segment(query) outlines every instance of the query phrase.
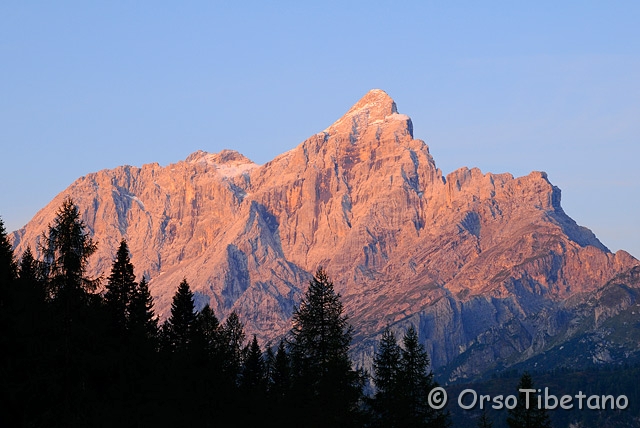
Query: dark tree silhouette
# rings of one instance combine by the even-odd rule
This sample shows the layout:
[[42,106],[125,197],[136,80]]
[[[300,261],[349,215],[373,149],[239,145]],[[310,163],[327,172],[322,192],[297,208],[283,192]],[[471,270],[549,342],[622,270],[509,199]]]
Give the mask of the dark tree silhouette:
[[225,376],[233,382],[233,384],[237,384],[241,371],[243,358],[242,351],[244,347],[245,336],[244,327],[236,312],[232,312],[228,317],[221,329],[221,333],[220,337],[221,343],[220,348],[222,351],[224,362],[223,369]]
[[134,342],[139,341],[149,344],[152,348],[156,347],[159,333],[158,328],[158,321],[153,308],[153,300],[149,290],[146,278],[144,276],[137,285],[136,283],[131,299],[129,309],[129,316],[127,325]]
[[241,425],[258,426],[264,421],[267,412],[269,408],[266,401],[267,397],[267,383],[266,362],[256,337],[254,334],[252,341],[247,346],[244,351],[244,358],[240,380],[239,390],[240,394],[241,411],[244,416]]
[[220,324],[211,307],[207,304],[196,316],[195,329],[196,333],[194,338],[196,350],[201,354],[201,358],[207,361],[214,361],[221,364],[220,358],[221,354]]
[[120,243],[108,280],[104,297],[105,303],[109,311],[113,321],[117,329],[123,332],[127,329],[129,322],[133,297],[135,292],[136,286],[134,271],[134,267],[130,260],[129,250],[126,242],[123,238]]
[[78,208],[69,197],[58,210],[52,225],[48,227],[47,233],[43,235],[43,246],[42,250],[44,257],[43,262],[50,298],[64,306],[64,317],[70,317],[73,312],[73,308],[84,303],[88,300],[88,294],[96,289],[99,283],[98,279],[89,279],[85,275],[89,257],[96,251],[96,245],[89,236],[84,223],[80,218]]
[[291,364],[284,340],[281,340],[271,363],[269,379],[269,389],[270,395],[278,401],[284,401],[291,387]]
[[401,373],[401,349],[397,343],[396,338],[388,326],[384,331],[377,351],[374,357],[374,380],[376,391],[373,400],[373,410],[375,414],[374,422],[376,426],[387,427],[393,427],[398,426],[402,415],[398,413],[402,408],[402,403],[398,402],[402,398],[400,381]]
[[187,351],[191,343],[196,317],[194,301],[194,296],[185,277],[180,284],[173,298],[171,308],[171,315],[165,322],[163,328],[163,333],[166,345],[171,351]]
[[[16,311],[14,305],[16,301],[14,291],[16,275],[16,264],[13,251],[8,239],[2,219],[0,217],[0,349],[4,350],[0,354],[0,399],[3,404],[9,402],[12,393],[10,388],[12,372],[10,368],[13,362],[18,356],[15,351],[16,346],[15,341],[18,335],[14,318]],[[7,417],[12,413],[7,412]]]
[[290,343],[293,380],[293,399],[297,410],[301,411],[307,426],[346,426],[356,422],[359,401],[362,397],[362,379],[358,372],[352,369],[348,352],[352,337],[352,329],[343,313],[343,306],[340,299],[324,270],[320,268],[310,282],[309,287],[299,306],[294,312]]
[[39,262],[34,257],[29,245],[22,255],[18,272],[18,276],[21,288],[22,287],[28,288],[29,290],[25,292],[29,295],[28,300],[35,299],[44,302],[46,296],[43,283],[42,273],[42,269]]
[[522,376],[517,386],[519,392],[518,397],[518,401],[516,407],[508,410],[507,424],[511,428],[551,428],[551,423],[545,408],[538,408],[536,395],[532,393],[529,394],[529,405],[527,409],[526,392],[520,392],[526,389],[534,390],[533,381],[529,373],[525,372]]
[[243,362],[242,372],[240,384],[241,389],[246,393],[258,399],[264,399],[263,395],[266,390],[266,373],[265,362],[259,345],[255,334],[245,353],[246,355]]
[[6,303],[10,290],[17,275],[17,267],[11,243],[9,242],[3,220],[0,217],[0,311]]
[[419,341],[416,329],[412,325],[406,332],[403,338],[403,346],[401,350],[401,358],[399,382],[401,386],[400,391],[400,399],[404,410],[400,426],[427,427],[447,427],[451,425],[449,414],[439,410],[432,409],[427,402],[427,398],[430,391],[438,385],[433,378],[433,373],[429,370],[430,360],[424,347]]

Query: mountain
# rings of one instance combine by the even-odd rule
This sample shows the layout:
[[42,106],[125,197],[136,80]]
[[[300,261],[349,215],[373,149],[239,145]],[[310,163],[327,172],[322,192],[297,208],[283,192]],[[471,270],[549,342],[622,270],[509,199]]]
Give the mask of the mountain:
[[509,174],[483,174],[478,168],[461,168],[443,177],[423,140],[414,139],[411,118],[397,112],[396,103],[382,90],[371,90],[331,126],[262,166],[236,152],[226,150],[214,155],[199,150],[180,162],[163,167],[155,163],[140,167],[124,166],[83,176],[56,197],[23,228],[11,234],[18,255],[30,244],[33,249],[65,197],[73,198],[98,245],[90,273],[107,276],[121,237],[128,241],[137,275],[148,275],[158,314],[166,318],[173,294],[181,280],[186,277],[195,293],[198,308],[208,302],[221,319],[236,310],[250,335],[256,333],[261,341],[276,340],[290,328],[290,315],[316,269],[322,265],[331,276],[355,328],[354,354],[359,364],[369,365],[380,333],[387,324],[400,331],[413,322],[426,346],[434,366],[449,380],[473,378],[493,368],[524,363],[585,334],[596,334],[606,321],[637,304],[639,261],[624,251],[610,252],[591,231],[576,224],[561,208],[561,190],[551,184],[543,171],[516,178]]

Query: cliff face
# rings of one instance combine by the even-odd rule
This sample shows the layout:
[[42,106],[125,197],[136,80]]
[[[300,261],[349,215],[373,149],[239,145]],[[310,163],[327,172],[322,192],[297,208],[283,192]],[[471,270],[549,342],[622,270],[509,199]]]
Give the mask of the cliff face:
[[249,332],[264,341],[275,339],[289,329],[289,317],[314,271],[322,265],[331,276],[356,329],[355,354],[366,365],[381,330],[388,324],[401,329],[413,322],[425,342],[435,368],[447,366],[449,379],[474,376],[500,362],[507,365],[523,361],[553,346],[551,338],[568,336],[568,326],[578,315],[574,309],[597,294],[613,278],[626,273],[639,262],[624,251],[613,254],[587,229],[579,226],[560,208],[560,192],[541,171],[517,178],[507,174],[483,174],[480,170],[463,168],[443,177],[424,142],[413,138],[411,118],[397,112],[395,103],[384,91],[372,90],[331,126],[262,166],[257,165],[236,152],[194,153],[185,160],[165,167],[154,164],[100,171],[78,179],[35,216],[26,227],[12,234],[18,255],[30,244],[33,248],[65,197],[72,196],[100,247],[92,260],[92,274],[107,276],[120,238],[127,238],[138,275],[147,274],[158,314],[166,317],[177,285],[185,276],[195,292],[199,308],[208,302],[221,319],[235,309]]

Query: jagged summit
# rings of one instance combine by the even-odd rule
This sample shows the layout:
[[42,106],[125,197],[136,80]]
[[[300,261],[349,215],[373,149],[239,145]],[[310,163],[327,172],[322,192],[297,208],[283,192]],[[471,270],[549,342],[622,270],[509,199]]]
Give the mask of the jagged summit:
[[225,149],[217,153],[211,153],[201,150],[199,150],[189,155],[185,160],[187,162],[197,162],[206,161],[207,163],[224,164],[236,164],[241,163],[245,164],[249,163],[254,164],[251,160],[237,151]]
[[259,166],[237,151],[225,149],[218,153],[210,153],[200,150],[197,151],[189,155],[184,161],[188,163],[202,163],[214,166],[221,175],[226,176],[234,176],[251,170]]
[[407,130],[412,137],[413,133],[411,119],[403,114],[398,114],[396,103],[385,91],[378,89],[373,89],[368,92],[339,119],[323,132],[338,133],[345,131],[356,133],[361,133],[368,127],[372,125],[381,125],[387,121],[400,121],[401,126]]
[[361,112],[368,114],[370,121],[383,120],[387,116],[397,112],[397,107],[394,101],[385,91],[378,89],[372,89],[359,100],[345,115],[346,116],[352,115]]

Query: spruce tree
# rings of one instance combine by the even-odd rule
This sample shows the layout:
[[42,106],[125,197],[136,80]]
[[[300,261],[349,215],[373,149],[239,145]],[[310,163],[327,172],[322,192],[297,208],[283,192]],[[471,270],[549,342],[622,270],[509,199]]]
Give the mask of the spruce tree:
[[9,242],[5,227],[2,219],[0,217],[0,312],[7,303],[10,290],[17,275],[17,268],[11,243]]
[[220,338],[220,323],[208,303],[196,316],[195,330],[196,332],[194,340],[195,346],[201,354],[203,359],[207,361],[214,361],[219,364],[221,339]]
[[185,277],[180,284],[173,298],[171,308],[171,314],[163,326],[163,332],[166,342],[167,347],[171,350],[176,351],[187,351],[190,346],[196,317],[194,301],[194,296]]
[[78,208],[71,199],[67,198],[57,212],[53,224],[48,227],[47,233],[43,235],[43,260],[50,298],[62,305],[65,318],[71,317],[75,307],[87,302],[89,294],[95,290],[99,282],[95,279],[90,279],[85,276],[89,257],[94,253],[97,247],[87,232],[85,224],[81,219]]
[[354,423],[358,415],[358,405],[362,395],[362,384],[360,375],[352,369],[349,354],[349,348],[352,338],[352,329],[343,313],[343,305],[330,280],[324,270],[320,268],[310,282],[308,290],[292,317],[293,325],[291,332],[291,359],[293,372],[293,397],[296,407],[307,418],[302,425],[313,426],[347,426]]
[[281,340],[276,350],[272,348],[268,348],[266,361],[267,367],[267,416],[272,422],[272,426],[278,426],[285,427],[291,425],[290,411],[291,395],[290,397],[291,375],[290,359],[287,353],[285,341]]
[[240,385],[244,392],[262,400],[264,399],[263,394],[266,389],[266,371],[265,362],[255,334],[253,335],[253,339],[247,349],[246,356],[243,363],[242,373]]
[[[21,257],[18,273],[18,278],[22,287],[26,287],[41,288],[41,284],[42,280],[41,275],[41,270],[38,262],[34,257],[29,245]],[[43,300],[45,298],[43,289],[36,293],[41,294],[39,297]],[[40,284],[40,287],[39,287],[35,284]]]
[[220,347],[223,358],[223,369],[226,376],[236,385],[239,380],[242,366],[243,358],[242,352],[245,339],[244,326],[235,311],[230,314],[222,327],[220,337],[221,343]]
[[79,209],[70,198],[66,198],[57,212],[54,220],[43,235],[42,246],[42,255],[43,276],[46,283],[47,298],[51,303],[51,316],[48,321],[52,334],[48,337],[49,361],[55,361],[55,365],[50,368],[47,394],[51,397],[50,407],[47,413],[51,419],[63,425],[88,418],[96,409],[87,402],[97,390],[100,377],[104,372],[104,367],[100,367],[96,361],[104,362],[101,351],[104,346],[103,320],[100,316],[102,304],[100,296],[93,293],[99,284],[99,279],[89,279],[86,274],[89,258],[97,248],[80,217]]
[[529,405],[527,409],[526,392],[520,392],[526,389],[534,390],[533,380],[529,373],[525,372],[522,376],[517,386],[519,392],[517,406],[513,409],[508,409],[507,425],[511,428],[550,428],[551,424],[549,416],[544,407],[538,409],[536,395],[533,393],[529,393]]
[[129,309],[129,316],[127,326],[134,340],[141,340],[149,344],[155,348],[158,337],[158,321],[153,309],[153,300],[149,290],[146,278],[143,276],[139,283],[136,284],[131,298]]
[[[3,221],[0,217],[0,319],[5,317],[9,306],[11,302],[15,284],[15,280],[17,276],[17,267],[13,251],[6,232]],[[6,320],[2,320],[0,327],[4,328]]]
[[241,376],[240,379],[240,408],[244,417],[241,425],[258,426],[264,421],[265,414],[269,408],[266,401],[267,397],[266,392],[266,364],[262,352],[255,335],[252,340],[245,350]]
[[136,287],[134,271],[134,267],[130,260],[129,252],[126,240],[122,239],[119,246],[108,280],[104,297],[105,303],[111,315],[113,321],[116,327],[120,332],[124,332],[127,328],[130,316],[132,302]]
[[433,378],[433,373],[428,369],[430,362],[427,352],[419,341],[416,329],[412,325],[406,332],[403,338],[403,346],[401,350],[400,371],[399,381],[400,385],[400,400],[403,410],[401,426],[424,427],[447,427],[451,425],[449,414],[439,410],[432,409],[427,402],[427,398],[430,391],[438,385]]
[[[18,338],[18,331],[15,319],[17,312],[15,305],[17,301],[15,294],[16,265],[12,248],[7,236],[3,221],[0,217],[0,349],[3,349],[0,353],[0,400],[3,404],[11,402],[12,392],[10,386],[13,374],[11,368],[20,359],[21,355],[17,352],[15,343]],[[15,416],[11,407],[7,407],[6,415],[4,417],[10,418]]]
[[401,416],[398,412],[403,407],[399,401],[401,398],[401,385],[400,381],[401,373],[401,349],[397,343],[395,336],[388,326],[384,330],[377,352],[374,357],[374,381],[376,389],[373,401],[373,408],[375,415],[375,425],[383,427],[397,427]]
[[270,368],[269,387],[269,394],[278,401],[283,401],[290,389],[291,383],[291,365],[289,356],[287,352],[284,340],[281,340],[272,362],[272,367]]

